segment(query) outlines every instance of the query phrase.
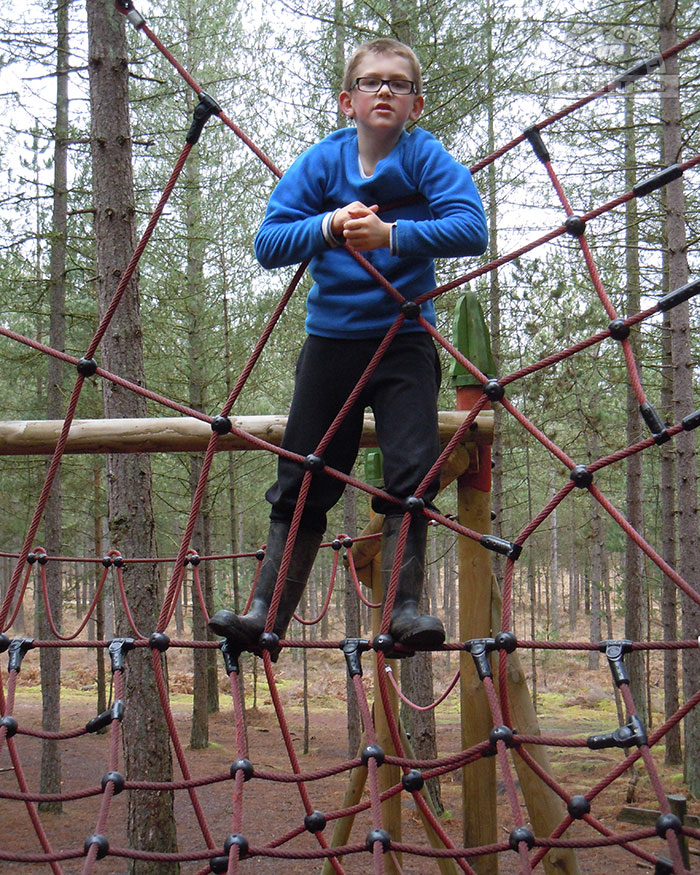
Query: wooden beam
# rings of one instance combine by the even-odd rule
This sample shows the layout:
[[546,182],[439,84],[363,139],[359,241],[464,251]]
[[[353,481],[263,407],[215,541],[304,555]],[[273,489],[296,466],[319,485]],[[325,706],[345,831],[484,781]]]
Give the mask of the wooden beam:
[[[177,452],[196,452],[206,450],[211,434],[210,423],[191,417],[165,417],[161,418],[125,419],[73,420],[64,452],[70,454]],[[0,455],[46,455],[54,452],[64,422],[60,420],[36,420],[32,421],[0,421]],[[285,415],[231,417],[234,427],[253,437],[276,446],[280,446],[287,419]],[[491,443],[493,434],[493,415],[488,411],[478,415],[466,438],[468,442]],[[440,440],[446,445],[466,416],[466,411],[448,411],[439,413]],[[219,438],[217,450],[241,450],[258,448],[243,435],[229,434]],[[368,413],[365,417],[361,447],[377,447],[374,417]]]

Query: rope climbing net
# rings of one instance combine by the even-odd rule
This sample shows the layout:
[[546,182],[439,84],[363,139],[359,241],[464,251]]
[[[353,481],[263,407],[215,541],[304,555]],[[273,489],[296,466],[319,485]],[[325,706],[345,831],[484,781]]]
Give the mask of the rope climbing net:
[[[700,156],[667,167],[583,215],[575,214],[552,164],[542,132],[566,116],[648,74],[700,40],[700,31],[530,128],[473,167],[474,173],[528,141],[552,182],[566,221],[534,240],[408,303],[359,252],[348,251],[397,302],[397,317],[358,384],[313,454],[303,459],[242,429],[230,415],[268,340],[307,267],[301,264],[283,295],[219,414],[213,418],[98,367],[94,357],[206,121],[216,115],[278,178],[282,174],[157,38],[130,0],[117,0],[117,8],[161,52],[199,97],[192,126],[163,193],[83,357],[77,359],[0,325],[0,334],[75,366],[77,374],[60,435],[20,552],[11,556],[17,560],[0,611],[0,651],[8,653],[7,675],[0,677],[0,746],[7,748],[18,789],[0,788],[0,798],[25,806],[40,851],[15,853],[0,847],[0,860],[61,872],[76,859],[86,874],[98,870],[103,859],[190,863],[198,873],[252,871],[256,860],[323,861],[339,874],[359,858],[364,871],[384,872],[387,857],[400,872],[401,861],[429,859],[472,873],[484,855],[510,855],[524,874],[542,866],[557,849],[620,847],[659,873],[689,873],[685,843],[700,833],[672,811],[651,750],[700,703],[698,688],[665,723],[652,732],[644,726],[631,692],[625,656],[638,651],[698,649],[698,640],[571,642],[522,641],[513,633],[514,567],[527,541],[574,490],[585,490],[690,603],[700,606],[700,594],[660,556],[595,484],[597,472],[700,426],[700,411],[689,410],[682,420],[667,426],[647,398],[629,338],[630,330],[700,293],[700,280],[691,281],[658,299],[653,305],[625,319],[619,315],[605,289],[586,238],[587,224],[633,199],[648,196],[697,167]],[[398,574],[393,573],[378,637],[328,641],[285,640],[282,648],[306,647],[341,652],[362,717],[366,741],[357,757],[324,769],[303,770],[276,679],[274,643],[261,649],[264,669],[290,770],[264,769],[257,761],[246,732],[237,653],[225,642],[174,640],[167,635],[187,569],[192,571],[195,592],[204,616],[209,616],[198,574],[201,561],[262,559],[262,552],[231,557],[201,556],[190,546],[217,445],[223,435],[234,433],[252,447],[285,456],[306,467],[279,578],[283,582],[312,476],[322,463],[324,452],[405,319],[415,319],[481,386],[465,416],[404,510],[403,540],[415,509],[456,534],[505,557],[500,631],[494,636],[444,644],[446,650],[470,654],[486,696],[492,728],[486,737],[467,749],[431,760],[412,759],[391,704],[398,687],[388,667],[386,641]],[[177,412],[211,424],[211,434],[179,550],[171,562],[172,570],[155,629],[139,629],[130,609],[122,572],[132,563],[155,561],[151,558],[123,557],[117,550],[89,560],[104,566],[98,587],[76,631],[65,635],[52,617],[46,578],[47,563],[68,558],[48,556],[34,541],[64,453],[84,380],[95,375]],[[419,314],[421,305],[517,259],[566,234],[576,240],[609,327],[500,378],[489,377]],[[541,511],[511,540],[472,530],[452,518],[422,506],[422,495],[489,403],[497,403],[571,473]],[[609,339],[619,342],[630,383],[650,435],[587,465],[578,464],[507,397],[509,386]],[[625,726],[586,738],[518,733],[509,696],[508,672],[519,651],[551,649],[604,652],[628,717]],[[234,716],[233,761],[226,773],[195,777],[178,733],[165,670],[165,652],[174,648],[221,648],[229,680]],[[105,648],[109,654],[113,689],[112,706],[85,726],[57,732],[39,730],[26,723],[16,705],[17,680],[26,654],[40,648]],[[491,844],[466,847],[436,818],[422,791],[425,780],[463,770],[487,757],[496,757],[509,809],[508,836]],[[181,780],[150,782],[119,772],[125,682],[131,650],[150,648],[152,669]],[[117,796],[137,790],[172,791],[192,809],[202,836],[198,848],[159,853],[115,846],[108,838]],[[108,732],[106,768],[100,784],[58,794],[35,793],[26,778],[26,740],[68,741],[102,731]],[[660,809],[655,824],[621,833],[611,830],[596,813],[596,799],[641,758]],[[618,748],[624,753],[612,769],[584,793],[572,793],[543,768],[535,752],[543,746],[588,749]],[[94,799],[97,808],[90,834],[77,846],[60,850],[39,815],[38,803]],[[561,801],[562,820],[550,834],[538,834],[523,817],[513,762],[530,769]],[[299,798],[297,826],[270,838],[273,825],[248,812],[263,782],[295,785]],[[132,635],[106,641],[81,639],[110,574],[114,575]],[[430,845],[405,843],[392,837],[382,820],[382,804],[400,794],[409,794],[435,839]],[[321,810],[314,805],[316,782],[340,776],[360,767],[366,767],[368,794],[351,806]],[[53,637],[46,640],[9,637],[32,575],[39,568],[40,594]],[[203,799],[208,787],[225,782],[230,786],[230,832],[223,843],[210,829]],[[394,753],[387,753],[378,742],[375,712],[369,703],[363,675],[363,654],[375,653],[378,689]],[[364,814],[370,829],[359,841],[336,844],[328,841],[327,824]],[[344,533],[328,545],[334,552],[333,580],[344,549],[359,598],[365,600],[353,564],[353,537]],[[368,494],[398,501],[380,488],[325,466],[323,471]],[[384,765],[398,767],[402,777],[389,789],[380,789],[379,771]],[[282,589],[278,584],[264,633],[270,636]],[[666,841],[663,855],[649,848],[652,837]],[[451,693],[456,677],[434,705]]]

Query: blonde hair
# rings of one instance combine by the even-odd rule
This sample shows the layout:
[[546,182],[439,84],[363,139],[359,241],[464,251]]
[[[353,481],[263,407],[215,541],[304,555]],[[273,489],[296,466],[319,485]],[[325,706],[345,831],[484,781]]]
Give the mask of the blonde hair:
[[422,92],[422,81],[420,64],[416,55],[408,45],[392,38],[381,38],[364,43],[356,48],[346,64],[342,82],[342,91],[350,91],[353,85],[357,68],[363,59],[369,54],[394,54],[407,60],[411,68],[412,78],[415,84],[417,95]]

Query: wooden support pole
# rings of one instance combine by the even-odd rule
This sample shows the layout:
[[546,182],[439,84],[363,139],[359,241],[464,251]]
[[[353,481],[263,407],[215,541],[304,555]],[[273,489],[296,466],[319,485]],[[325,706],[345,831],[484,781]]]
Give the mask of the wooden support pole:
[[[209,423],[193,417],[164,417],[160,418],[126,419],[73,420],[64,452],[70,454],[170,452],[202,452],[206,450],[212,433]],[[45,455],[53,453],[63,426],[63,420],[37,420],[33,421],[0,421],[0,455]],[[280,445],[288,417],[281,415],[231,417],[233,426],[251,436],[276,446]],[[446,411],[438,414],[441,440],[445,445],[464,419],[465,413]],[[468,440],[478,443],[491,441],[493,431],[493,417],[488,415],[482,415],[477,418]],[[219,437],[216,450],[256,449],[255,445],[240,434],[229,434]],[[365,415],[361,447],[377,447],[374,416]]]
[[[458,537],[459,588],[459,633],[461,641],[491,636],[491,587],[492,565],[490,552],[470,538]],[[463,768],[462,782],[463,837],[466,848],[495,843],[498,837],[495,758],[482,758]],[[468,470],[458,478],[458,523],[484,535],[491,532],[491,457],[490,444],[480,444]],[[493,725],[485,692],[469,653],[463,651],[460,656],[461,732],[463,750],[486,740]],[[462,296],[456,310],[454,340],[455,346],[484,373],[490,376],[495,372],[488,336],[478,302],[473,294]],[[468,410],[482,394],[478,381],[455,360],[452,370],[452,382],[456,389],[458,410]],[[493,854],[470,859],[470,864],[479,875],[498,875],[498,856]]]
[[[515,752],[513,760],[534,833],[538,836],[550,835],[563,820],[566,815],[565,807],[560,797],[534,773]],[[540,735],[540,730],[531,697],[517,651],[508,655],[507,683],[510,711],[514,726],[521,735]],[[542,864],[547,875],[581,875],[575,850],[566,848],[552,848],[544,858]],[[551,775],[552,771],[547,748],[542,745],[523,745],[526,751],[546,773]],[[498,630],[500,625],[502,602],[497,580],[492,576],[491,619],[492,629]],[[497,671],[493,676],[497,681]]]
[[[465,639],[491,637],[500,630],[501,598],[497,583],[491,572],[491,553],[472,539],[460,537],[458,544],[460,579],[460,638]],[[466,846],[476,846],[496,841],[499,834],[496,809],[495,758],[487,758],[463,768],[463,793],[464,841]],[[469,469],[458,479],[458,520],[466,527],[483,534],[491,532],[491,462],[490,445],[483,444]],[[468,748],[486,739],[493,725],[485,693],[470,655],[465,653],[461,655],[462,745]],[[565,810],[561,799],[516,756],[514,762],[532,826],[536,835],[550,835],[564,818]],[[455,345],[487,376],[493,376],[494,368],[483,318],[476,297],[467,295],[461,302],[457,312]],[[540,734],[537,720],[517,652],[508,656],[507,684],[512,721],[521,734]],[[457,405],[459,409],[470,409],[481,395],[481,385],[456,362],[452,377],[457,389]],[[544,871],[551,875],[581,875],[577,859],[572,849],[552,849],[543,860]],[[481,875],[497,875],[499,861],[495,855],[471,859],[470,864]],[[549,775],[551,770],[546,749],[538,744],[527,747],[528,752]]]

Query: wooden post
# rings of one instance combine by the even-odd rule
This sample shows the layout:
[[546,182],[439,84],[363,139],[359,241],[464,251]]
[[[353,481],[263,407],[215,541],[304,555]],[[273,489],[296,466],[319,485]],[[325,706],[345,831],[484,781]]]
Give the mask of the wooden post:
[[[474,541],[461,536],[458,546],[460,577],[460,636],[464,639],[491,637],[500,628],[501,598],[498,585],[491,572],[491,553]],[[495,758],[486,758],[464,768],[462,789],[465,846],[475,846],[496,841],[499,834],[496,811]],[[475,463],[458,480],[458,518],[460,523],[479,533],[491,533],[491,457],[489,444],[478,444]],[[486,696],[470,655],[461,654],[462,744],[465,749],[485,740],[493,726]],[[481,309],[475,296],[470,293],[460,301],[455,320],[455,344],[486,376],[493,377],[495,369]],[[565,817],[565,810],[560,798],[516,756],[514,762],[533,828],[538,835],[549,835]],[[522,734],[539,734],[539,728],[517,653],[509,655],[507,679],[511,714],[517,728]],[[459,363],[454,362],[452,380],[457,390],[457,410],[470,409],[482,393],[480,385]],[[579,875],[578,861],[572,849],[553,849],[543,860],[544,871],[551,875]],[[470,864],[480,875],[498,873],[498,859],[493,856],[471,859]],[[534,744],[527,750],[546,772],[551,773],[546,749]]]
[[[458,537],[459,588],[459,633],[461,640],[491,636],[491,583],[492,571],[491,554],[477,542],[465,537]],[[498,840],[495,758],[482,758],[463,768],[462,781],[463,836],[466,847],[490,844]],[[458,520],[460,524],[480,533],[489,533],[491,529],[491,445],[483,444],[477,447],[469,469],[458,478]],[[486,695],[470,654],[463,651],[460,655],[461,732],[463,750],[487,739],[493,725]],[[481,310],[475,296],[471,293],[460,298],[455,317],[454,345],[484,373],[491,376],[495,370]],[[457,392],[456,406],[459,411],[469,410],[481,395],[479,383],[455,359],[450,379]],[[470,865],[481,875],[498,875],[498,855],[470,858]]]
[[[372,602],[382,602],[380,538],[358,540],[353,544],[352,553],[358,577],[372,592]],[[398,794],[383,804],[383,824],[394,840],[401,841],[402,794]],[[343,804],[343,808],[353,806],[361,799],[367,780],[367,767],[359,767],[351,773]],[[378,742],[385,752],[395,753],[381,701],[377,695],[374,707],[374,720]],[[441,478],[441,488],[454,479],[469,462],[469,451],[463,447],[458,447],[447,462]],[[365,481],[373,485],[381,486],[383,482],[381,454],[378,450],[371,450],[366,454]],[[336,821],[332,837],[333,846],[345,844],[349,839],[355,817],[350,815]],[[390,767],[384,764],[379,771],[380,791],[393,786],[401,780],[400,767]],[[399,727],[401,742],[408,757],[413,758],[413,751],[399,717],[397,696],[390,687],[390,694],[394,715]],[[369,522],[362,534],[364,536],[380,534],[384,515],[371,513]],[[419,811],[429,842],[433,847],[442,848],[444,844],[424,815]],[[455,875],[459,868],[453,859],[445,858],[436,861],[442,875]],[[382,612],[374,610],[372,621],[373,636],[379,633]],[[433,803],[427,788],[423,787],[421,794],[434,814]],[[397,871],[392,858],[388,856],[384,860],[387,873]],[[374,659],[374,690],[378,690],[377,663]],[[330,875],[332,868],[327,860],[324,865],[322,875]],[[366,743],[366,736],[363,732],[360,750]],[[395,668],[397,662],[393,660],[389,663]]]

